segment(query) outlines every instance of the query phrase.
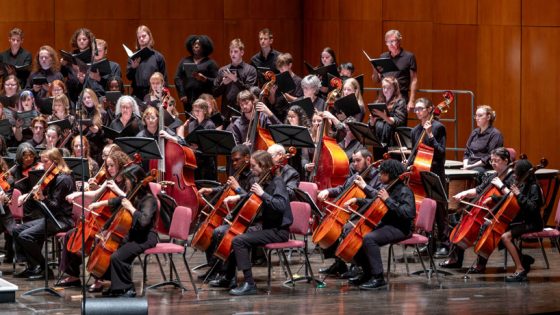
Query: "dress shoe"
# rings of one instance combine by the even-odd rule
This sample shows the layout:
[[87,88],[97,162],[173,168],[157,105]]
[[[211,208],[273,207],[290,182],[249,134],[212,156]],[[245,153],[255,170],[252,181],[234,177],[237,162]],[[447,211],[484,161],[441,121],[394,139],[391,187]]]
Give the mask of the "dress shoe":
[[360,268],[354,265],[352,265],[347,272],[341,274],[340,277],[340,278],[344,279],[348,279],[353,278],[359,276],[361,272]]
[[481,274],[485,272],[486,267],[483,265],[478,265],[478,264],[474,266],[469,268],[468,273],[471,274]]
[[451,269],[456,268],[461,268],[463,263],[453,259],[449,259],[447,260],[439,263],[439,266],[443,268],[447,268]]
[[505,281],[508,282],[523,282],[528,280],[526,271],[522,271],[520,272],[516,272],[512,275],[506,277]]
[[30,275],[31,271],[31,270],[28,266],[27,268],[21,271],[15,273],[12,275],[16,278],[26,278]]
[[[198,279],[201,280],[205,280],[210,281],[215,279],[218,275],[217,271],[212,271],[212,267],[203,274],[197,276]],[[211,273],[210,273],[211,271],[213,272]]]
[[136,292],[134,288],[131,288],[127,290],[121,295],[119,296],[121,297],[126,297],[131,298],[136,297]]
[[531,265],[535,262],[534,258],[528,255],[522,255],[521,259],[522,261],[522,265],[525,271],[525,273],[529,273],[531,269]]
[[434,256],[436,258],[443,258],[448,257],[449,253],[449,249],[446,247],[440,247],[436,252]]
[[58,282],[55,286],[60,287],[79,287],[81,286],[81,282],[79,278],[71,277],[66,277]]
[[[38,270],[31,272],[27,279],[31,281],[39,280],[43,280],[45,277],[45,271],[43,268],[39,268]],[[54,279],[54,275],[51,269],[50,268],[46,270],[46,274],[47,278],[51,280]]]
[[348,271],[348,268],[344,262],[340,260],[335,260],[335,262],[330,266],[326,268],[323,268],[319,269],[319,273],[323,274],[332,275],[339,275],[343,274]]
[[357,276],[349,279],[348,281],[350,285],[357,286],[359,286],[367,282],[372,278],[371,275],[362,274],[362,275]]
[[236,279],[235,277],[231,278],[227,278],[226,276],[222,276],[220,277],[215,279],[209,282],[209,285],[212,287],[227,288],[231,289],[236,287]]
[[230,290],[229,293],[230,295],[241,296],[249,295],[253,295],[257,294],[257,289],[256,284],[250,284],[246,282],[241,286],[237,286],[239,287]]
[[371,278],[370,280],[360,285],[359,288],[363,290],[371,290],[378,289],[387,285],[384,279],[382,278]]
[[103,283],[100,281],[96,280],[93,284],[88,287],[88,292],[92,293],[101,292],[102,292],[103,288]]

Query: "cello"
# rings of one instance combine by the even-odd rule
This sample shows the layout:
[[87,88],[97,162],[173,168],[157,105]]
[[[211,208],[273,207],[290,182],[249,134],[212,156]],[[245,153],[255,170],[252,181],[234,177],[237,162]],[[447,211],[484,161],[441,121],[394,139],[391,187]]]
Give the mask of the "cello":
[[[128,210],[121,206],[121,207],[114,215],[111,223],[104,236],[100,235],[96,235],[100,240],[92,252],[87,264],[87,271],[97,278],[101,278],[107,270],[110,264],[110,256],[119,248],[120,244],[129,231],[132,226],[133,216]],[[142,187],[155,180],[157,176],[157,171],[152,169],[151,173],[127,194],[126,198],[132,201],[140,189]]]
[[[502,235],[508,230],[509,225],[516,217],[520,210],[516,195],[510,190],[503,198],[493,210],[497,212],[493,215],[493,219],[480,238],[475,247],[475,253],[487,259],[497,247]],[[517,184],[522,183],[538,169],[545,168],[548,164],[548,160],[542,158],[539,165],[537,165],[532,168],[520,179],[518,179]]]
[[[423,141],[426,135],[426,131],[424,128],[421,135],[410,155],[415,157],[412,164],[413,170],[409,178],[408,185],[414,193],[417,215],[421,204],[426,195],[421,178],[421,172],[430,172],[434,153],[434,148],[424,144]],[[444,100],[441,102],[434,108],[428,121],[432,122],[434,118],[439,116],[447,112],[451,103],[454,99],[454,95],[450,90],[443,93]]]
[[[263,150],[266,151],[269,147],[275,143],[270,133],[267,129],[261,127],[260,124],[259,113],[256,109],[256,102],[254,102],[253,107],[253,116],[250,122],[247,135],[246,141],[251,143],[252,152],[259,150]],[[276,77],[273,71],[266,71],[264,74],[265,79],[268,81],[263,86],[261,92],[259,96],[259,102],[263,102],[270,95],[270,90],[276,82]]]
[[[320,190],[340,185],[344,183],[346,179],[349,167],[349,161],[344,150],[338,144],[335,139],[327,135],[328,125],[324,117],[318,131],[318,137],[315,150],[313,156],[314,167],[309,178],[309,182],[315,182]],[[329,93],[328,99],[332,99],[332,102],[342,88],[342,81],[338,78],[332,78],[330,84],[336,84],[335,89]]]
[[[388,209],[385,203],[381,198],[377,197],[368,205],[364,214],[360,215],[360,219],[358,221],[337,248],[335,255],[343,260],[347,262],[351,262],[353,258],[361,247],[362,247],[364,236],[376,228],[379,223],[388,211]],[[410,175],[410,171],[402,174],[387,186],[385,189],[389,192],[396,183],[403,180]]]
[[[159,169],[158,181],[172,182],[173,184],[162,187],[162,191],[176,200],[178,206],[183,206],[191,208],[193,221],[190,228],[194,227],[198,213],[198,208],[200,203],[194,179],[194,171],[197,167],[197,163],[194,151],[188,147],[179,145],[178,143],[171,141],[165,141],[164,137],[159,137],[158,145],[162,154],[162,159],[157,161],[154,160],[150,161],[150,169]],[[159,110],[159,131],[164,130],[164,111],[167,108],[170,95],[168,89],[164,88],[162,92],[162,101]],[[157,221],[158,230],[164,230],[161,220]]]
[[[222,224],[224,219],[228,215],[228,210],[223,203],[225,198],[236,194],[229,184],[226,184],[220,193],[218,194],[200,211],[201,215],[205,215],[206,217],[201,226],[197,230],[193,236],[191,242],[191,247],[199,250],[204,251],[209,247],[214,229]],[[246,163],[236,171],[233,176],[237,179],[242,172],[246,169],[248,163]],[[208,209],[212,210],[208,213]]]
[[[356,213],[356,206],[351,206],[349,210],[342,208],[343,204],[352,198],[363,198],[366,196],[364,192],[357,184],[353,182],[331,203],[329,202],[332,208],[327,207],[328,214],[321,223],[315,230],[312,236],[313,243],[318,244],[321,248],[325,249],[333,245],[342,233],[342,229],[345,223],[349,220],[351,213]],[[376,168],[384,160],[380,160],[370,164],[364,171],[359,174],[363,179],[373,168]]]

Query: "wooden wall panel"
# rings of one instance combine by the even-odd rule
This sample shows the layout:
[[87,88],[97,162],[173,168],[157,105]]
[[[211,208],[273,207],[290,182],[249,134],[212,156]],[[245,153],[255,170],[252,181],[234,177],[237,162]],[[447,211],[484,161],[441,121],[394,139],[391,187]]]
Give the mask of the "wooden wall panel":
[[[56,21],[67,20],[82,20],[80,21],[93,20],[120,19],[138,19],[140,16],[141,0],[135,0],[118,1],[110,0],[105,0],[87,1],[57,0],[54,3],[54,12]],[[20,3],[29,3],[23,1]]]
[[140,17],[144,19],[167,20],[171,19],[186,20],[223,20],[224,16],[224,0],[207,0],[203,1],[187,0],[167,0],[163,1],[159,0],[143,0],[140,9]]
[[479,32],[477,54],[478,61],[477,72],[477,88],[476,92],[477,98],[476,104],[488,104],[496,110],[497,114],[495,125],[504,135],[505,145],[509,147],[520,148],[520,132],[521,84],[521,28],[514,26],[479,26]]
[[478,23],[481,25],[520,25],[521,21],[521,0],[478,0]]
[[521,140],[521,149],[526,152],[532,162],[537,162],[542,157],[546,157],[549,161],[552,168],[560,169],[560,125],[558,121],[560,117],[560,88],[560,79],[558,75],[558,69],[560,69],[560,62],[557,58],[560,54],[560,28],[534,27],[524,27],[522,33],[523,38],[522,61],[521,110],[521,124],[520,128]]
[[12,28],[17,27],[24,31],[24,38],[23,47],[27,50],[31,52],[34,57],[37,52],[39,47],[46,44],[53,45],[55,37],[54,25],[52,21],[19,21],[17,22],[0,22],[0,50],[2,51],[9,48],[8,33]]
[[522,0],[522,24],[525,26],[560,26],[560,1],[556,0]]
[[[340,16],[339,0],[303,0],[303,6],[304,18],[307,22],[307,20],[339,20]],[[359,1],[354,1],[350,4],[346,1],[346,5],[356,6],[361,0]]]
[[383,0],[382,7],[384,21],[432,21],[433,17],[432,6],[432,0]]
[[19,22],[26,21],[24,22],[39,21],[52,21],[54,18],[53,6],[54,0],[46,0],[37,3],[35,6],[26,1],[0,1],[0,21],[5,22]]
[[477,0],[456,0],[452,1],[444,0],[438,0],[433,2],[433,13],[434,11],[433,19],[435,23],[450,24],[477,24]]
[[319,65],[320,61],[320,54],[323,49],[328,46],[334,49],[336,54],[340,52],[339,41],[341,37],[339,30],[339,21],[315,21],[306,19],[304,22],[304,27],[303,38],[305,38],[304,47],[303,60],[300,62],[306,61],[312,65],[315,66]]
[[[355,1],[349,2],[344,0],[340,0],[339,9],[340,7],[339,18],[342,20],[359,20],[380,21],[382,18],[382,0],[359,1]],[[369,33],[365,32],[364,35]]]

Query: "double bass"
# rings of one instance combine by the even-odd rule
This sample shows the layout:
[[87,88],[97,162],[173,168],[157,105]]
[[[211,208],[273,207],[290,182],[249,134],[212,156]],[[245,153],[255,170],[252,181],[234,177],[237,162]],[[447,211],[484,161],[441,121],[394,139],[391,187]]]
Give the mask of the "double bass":
[[[327,206],[328,215],[323,219],[321,223],[314,232],[312,238],[313,243],[318,244],[321,248],[325,249],[333,245],[340,236],[344,225],[349,220],[352,213],[356,213],[356,206],[352,206],[351,209],[347,210],[343,208],[344,203],[345,203],[352,198],[363,198],[366,196],[363,190],[356,184],[352,183],[332,202],[327,203],[332,207]],[[376,168],[384,160],[380,160],[370,164],[362,173],[358,174],[363,178],[374,168]]]
[[[267,129],[261,127],[260,124],[259,113],[256,109],[256,102],[254,102],[253,107],[253,116],[250,122],[247,135],[246,141],[251,143],[252,152],[259,150],[263,150],[266,151],[269,147],[275,143],[270,133]],[[276,82],[276,77],[273,71],[266,71],[264,74],[265,79],[268,81],[263,86],[259,97],[259,101],[262,102],[269,96],[271,88],[273,87]]]
[[[346,179],[349,167],[349,161],[344,150],[338,144],[334,138],[328,136],[328,123],[324,117],[320,125],[317,141],[313,157],[314,167],[309,178],[309,182],[315,182],[320,190],[340,185],[344,183]],[[342,81],[338,78],[333,78],[330,83],[335,85],[335,89],[329,93],[328,99],[332,99],[333,103],[337,92],[342,88]]]
[[[423,199],[427,196],[421,180],[421,172],[430,172],[432,166],[432,162],[434,154],[434,148],[424,144],[423,141],[426,135],[426,130],[423,129],[421,136],[410,154],[415,157],[412,164],[413,170],[409,178],[408,185],[414,193],[417,215]],[[443,93],[444,100],[437,105],[432,112],[428,121],[432,122],[434,118],[447,112],[451,103],[454,99],[454,95],[450,90]]]
[[[171,141],[166,141],[160,136],[158,143],[159,148],[162,153],[162,159],[157,161],[154,160],[150,161],[150,169],[159,169],[159,176],[158,181],[172,182],[173,184],[162,187],[162,191],[176,200],[178,206],[183,206],[191,208],[193,221],[190,228],[194,227],[198,213],[198,208],[200,203],[194,179],[194,171],[197,167],[197,163],[194,151],[190,148]],[[169,89],[163,88],[162,101],[159,111],[159,131],[164,130],[164,111],[167,107],[169,98]],[[165,230],[160,220],[158,220],[158,230]]]
[[[517,196],[510,190],[503,198],[494,209],[495,213],[490,223],[480,238],[475,247],[475,253],[485,258],[489,257],[498,245],[501,239],[501,237],[508,229],[509,225],[515,218],[520,211],[520,207],[517,201]],[[521,178],[517,180],[517,184],[522,183],[538,169],[544,168],[548,165],[548,161],[544,158],[542,158],[539,165],[537,165],[532,168]]]

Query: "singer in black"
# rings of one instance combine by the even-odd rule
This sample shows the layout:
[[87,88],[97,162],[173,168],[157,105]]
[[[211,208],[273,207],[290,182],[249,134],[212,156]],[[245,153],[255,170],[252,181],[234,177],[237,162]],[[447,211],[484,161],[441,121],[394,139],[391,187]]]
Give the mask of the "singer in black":
[[[13,275],[16,277],[26,277],[32,280],[41,280],[47,271],[50,277],[53,273],[49,270],[44,270],[45,258],[42,253],[42,246],[45,239],[45,223],[47,231],[47,237],[51,236],[61,231],[65,231],[72,227],[73,223],[72,218],[72,204],[66,201],[65,197],[74,191],[75,187],[71,172],[58,149],[55,148],[46,150],[41,153],[41,160],[46,171],[53,165],[50,176],[46,176],[43,184],[47,185],[44,190],[38,189],[33,195],[28,197],[43,203],[49,209],[60,225],[60,229],[49,219],[45,217],[27,222],[15,228],[13,232],[16,252],[25,255],[28,268]],[[18,202],[22,202],[30,193],[20,196]],[[40,186],[41,182],[36,184]]]

